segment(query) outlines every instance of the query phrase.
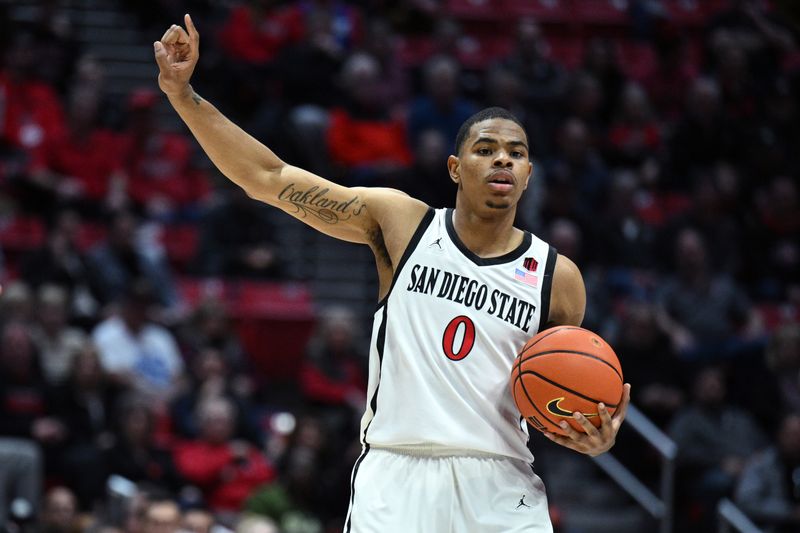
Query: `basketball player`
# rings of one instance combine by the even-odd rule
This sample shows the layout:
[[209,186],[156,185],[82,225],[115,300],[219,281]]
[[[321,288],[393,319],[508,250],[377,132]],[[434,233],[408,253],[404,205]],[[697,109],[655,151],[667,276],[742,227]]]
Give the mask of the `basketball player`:
[[[485,109],[465,122],[456,140],[456,153],[446,160],[450,176],[458,186],[455,209],[436,210],[398,191],[379,188],[345,188],[280,160],[274,153],[232,123],[193,90],[188,82],[198,59],[199,35],[187,14],[186,29],[173,24],[154,46],[161,88],[218,169],[245,190],[249,196],[275,206],[332,237],[371,246],[379,273],[380,299],[372,331],[368,401],[360,430],[364,450],[354,466],[345,532],[397,533],[490,532],[551,532],[544,487],[532,470],[527,431],[516,410],[508,385],[512,360],[528,338],[549,325],[581,324],[585,306],[584,284],[576,266],[540,239],[512,226],[517,205],[532,173],[526,134],[515,117],[500,108]],[[601,403],[598,407],[602,425],[596,429],[579,412],[574,415],[586,433],[567,429],[568,437],[548,435],[555,442],[592,456],[608,451],[624,418],[630,392],[626,384],[622,401],[613,418]]]

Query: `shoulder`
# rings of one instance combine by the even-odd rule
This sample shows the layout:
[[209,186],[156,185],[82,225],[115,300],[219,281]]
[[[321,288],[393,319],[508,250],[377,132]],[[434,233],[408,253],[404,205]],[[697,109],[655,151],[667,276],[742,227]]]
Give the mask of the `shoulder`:
[[573,261],[558,253],[553,273],[550,309],[548,320],[554,325],[574,325],[579,326],[582,322],[584,316],[586,304],[586,296],[584,283],[580,271]]

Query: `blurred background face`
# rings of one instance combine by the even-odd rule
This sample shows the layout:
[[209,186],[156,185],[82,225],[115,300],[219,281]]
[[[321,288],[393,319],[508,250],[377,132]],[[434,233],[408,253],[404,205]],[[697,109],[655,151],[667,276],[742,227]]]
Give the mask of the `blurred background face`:
[[11,376],[22,377],[29,375],[32,369],[35,357],[34,348],[27,328],[22,323],[9,323],[3,330],[0,339],[0,364]]
[[426,67],[425,77],[427,90],[434,100],[440,104],[446,104],[452,102],[458,95],[458,82],[459,70],[457,65],[448,58],[441,57],[439,58],[434,58]]
[[706,262],[706,251],[705,246],[699,234],[693,230],[684,230],[678,236],[676,243],[676,264],[679,270],[683,273],[692,273],[705,270]]
[[420,136],[415,154],[415,160],[418,166],[430,171],[438,171],[442,173],[442,179],[446,179],[446,167],[443,161],[445,161],[447,156],[447,142],[443,135],[437,130],[425,130]]
[[145,518],[145,531],[148,533],[177,533],[180,527],[181,515],[178,506],[173,502],[153,502],[148,506]]
[[343,68],[343,78],[344,84],[351,98],[358,104],[368,109],[376,109],[383,104],[380,98],[380,91],[377,90],[380,74],[380,67],[376,60],[371,56],[366,54],[354,54],[347,62]]
[[704,370],[696,377],[694,385],[694,395],[698,403],[703,406],[713,408],[720,407],[724,402],[726,394],[726,386],[723,373],[718,369],[710,368]]
[[134,406],[124,416],[122,423],[124,436],[128,442],[134,445],[143,446],[149,443],[152,426],[152,419],[150,414],[146,408],[142,406]]
[[76,356],[73,362],[73,371],[75,383],[80,388],[95,388],[102,378],[102,371],[97,353],[92,346],[85,346]]
[[212,514],[208,511],[196,509],[197,510],[189,510],[184,513],[182,524],[183,530],[193,533],[210,533],[211,529],[214,524],[214,519]]
[[67,301],[67,294],[63,289],[53,286],[45,286],[40,292],[38,314],[40,323],[45,330],[52,333],[58,332],[66,325],[67,319],[67,311],[66,307]]
[[42,514],[42,523],[46,532],[55,532],[59,531],[68,532],[72,532],[77,515],[77,505],[75,497],[69,489],[62,487],[55,487],[49,491],[45,497],[44,507]]
[[226,400],[217,399],[207,401],[200,406],[199,413],[199,418],[201,438],[208,443],[219,445],[228,442],[232,437],[235,426],[235,417],[234,408],[232,404]]

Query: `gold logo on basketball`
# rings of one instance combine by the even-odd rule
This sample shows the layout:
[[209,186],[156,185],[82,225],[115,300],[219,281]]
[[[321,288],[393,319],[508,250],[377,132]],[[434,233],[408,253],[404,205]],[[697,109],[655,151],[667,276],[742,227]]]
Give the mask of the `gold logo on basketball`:
[[591,337],[590,340],[597,348],[600,348],[601,346],[601,342],[595,337]]
[[[563,397],[553,399],[547,403],[546,408],[551,414],[561,417],[573,417],[573,412],[564,409],[559,405],[565,398]],[[592,414],[582,413],[584,417],[589,418],[598,416],[596,413]]]

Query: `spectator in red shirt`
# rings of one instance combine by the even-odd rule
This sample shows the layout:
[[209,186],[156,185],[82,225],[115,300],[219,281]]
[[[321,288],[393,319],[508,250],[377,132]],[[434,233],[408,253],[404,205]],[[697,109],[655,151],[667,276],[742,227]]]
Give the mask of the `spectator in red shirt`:
[[387,103],[382,100],[377,89],[380,67],[373,57],[364,53],[356,53],[349,58],[343,68],[342,79],[349,102],[347,108],[338,108],[331,112],[327,141],[330,156],[333,162],[345,168],[353,183],[391,185],[401,170],[411,164],[412,156],[408,145],[404,123],[386,112]]
[[185,214],[207,195],[208,185],[205,175],[191,165],[191,145],[184,135],[159,131],[155,118],[155,105],[159,99],[156,93],[148,89],[139,89],[130,94],[129,103],[130,118],[128,126],[121,136],[121,158],[127,181],[127,193],[134,202],[145,209],[152,217],[171,218]]
[[221,48],[231,59],[255,65],[263,65],[272,61],[284,46],[298,41],[304,35],[304,25],[302,15],[299,10],[281,6],[281,2],[274,0],[251,0],[233,7],[227,20],[219,32],[219,43]]
[[27,32],[12,33],[12,40],[6,52],[4,67],[0,72],[0,140],[15,147],[22,149],[28,153],[32,163],[40,162],[44,156],[44,147],[47,141],[61,136],[65,128],[62,107],[53,88],[35,79],[34,70],[39,59],[36,54],[36,45],[34,37]]
[[68,104],[68,132],[48,143],[46,157],[43,163],[46,170],[52,173],[51,180],[57,189],[70,196],[80,199],[77,205],[81,206],[84,212],[95,213],[99,211],[109,192],[109,183],[120,178],[120,139],[115,133],[98,125],[98,114],[100,103],[100,96],[94,88],[78,85],[70,94]]
[[608,135],[609,149],[609,159],[618,165],[635,167],[640,165],[648,156],[655,156],[662,145],[662,137],[659,125],[652,114],[646,93],[638,84],[630,83],[623,89],[620,99],[620,108],[613,121]]
[[358,347],[355,316],[350,310],[344,307],[333,307],[324,311],[321,316],[319,330],[309,343],[306,357],[301,370],[301,384],[303,392],[309,402],[316,407],[325,421],[329,424],[332,435],[349,434],[366,405],[366,387],[365,370],[366,360]]
[[178,470],[184,478],[201,489],[211,509],[217,512],[238,511],[246,499],[255,488],[275,478],[275,471],[260,451],[247,442],[232,440],[236,419],[235,406],[227,399],[218,397],[207,400],[200,405],[197,412],[200,434],[199,439],[178,445],[175,450],[175,460]]

